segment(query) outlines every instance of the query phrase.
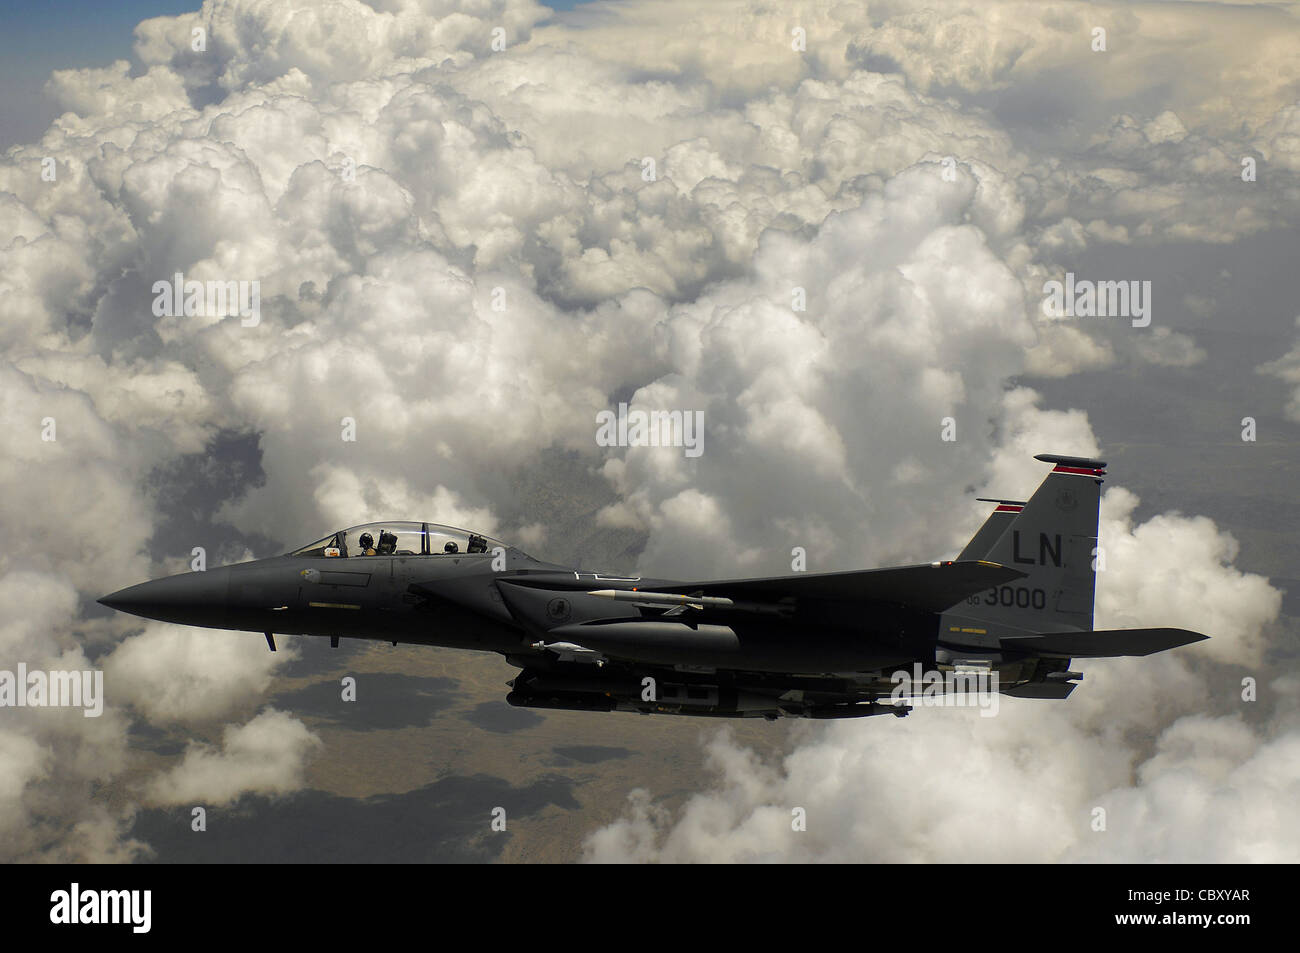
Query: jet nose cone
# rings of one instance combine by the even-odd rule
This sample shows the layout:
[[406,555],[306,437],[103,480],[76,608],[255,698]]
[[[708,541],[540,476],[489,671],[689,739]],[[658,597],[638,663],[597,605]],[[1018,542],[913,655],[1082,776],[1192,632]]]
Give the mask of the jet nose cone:
[[220,613],[224,612],[227,606],[228,571],[223,568],[206,572],[192,572],[155,580],[126,588],[102,597],[98,602],[108,607],[155,620],[182,622],[190,624],[216,624]]
[[100,604],[116,609],[129,612],[138,607],[148,604],[150,600],[149,596],[153,591],[154,581],[125,588],[105,596],[97,600]]

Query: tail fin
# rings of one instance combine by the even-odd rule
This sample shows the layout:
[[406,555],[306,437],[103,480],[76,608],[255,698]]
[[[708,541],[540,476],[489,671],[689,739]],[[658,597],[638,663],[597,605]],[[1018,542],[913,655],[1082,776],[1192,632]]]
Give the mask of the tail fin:
[[956,561],[991,560],[990,552],[1010,524],[1023,509],[1024,501],[1018,501],[978,498],[979,502],[990,502],[998,504],[996,508],[956,558]]
[[[987,643],[1019,634],[1092,629],[1095,576],[1093,563],[1097,537],[1100,492],[1105,462],[1084,458],[1042,454],[1034,458],[1056,466],[1018,513],[1006,512],[1012,517],[996,540],[981,558],[1027,573],[1026,577],[973,596],[944,614],[939,636],[942,641]],[[990,526],[987,522],[966,549],[971,549]]]

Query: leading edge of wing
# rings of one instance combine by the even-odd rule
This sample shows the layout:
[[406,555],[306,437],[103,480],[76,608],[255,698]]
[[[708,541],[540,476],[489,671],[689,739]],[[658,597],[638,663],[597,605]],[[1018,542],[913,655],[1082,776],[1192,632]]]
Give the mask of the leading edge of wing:
[[730,596],[776,601],[788,598],[850,602],[854,601],[892,603],[932,612],[940,612],[977,593],[1025,576],[1023,572],[998,564],[979,560],[934,563],[881,569],[824,573],[802,573],[772,577],[649,585],[638,587],[641,591]]

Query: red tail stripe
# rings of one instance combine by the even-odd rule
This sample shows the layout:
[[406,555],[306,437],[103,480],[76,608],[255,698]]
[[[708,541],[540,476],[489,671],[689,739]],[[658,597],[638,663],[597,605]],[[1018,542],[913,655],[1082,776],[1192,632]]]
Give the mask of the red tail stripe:
[[1104,476],[1106,472],[1104,469],[1082,468],[1059,465],[1054,468],[1053,472],[1067,473],[1071,474],[1095,476]]

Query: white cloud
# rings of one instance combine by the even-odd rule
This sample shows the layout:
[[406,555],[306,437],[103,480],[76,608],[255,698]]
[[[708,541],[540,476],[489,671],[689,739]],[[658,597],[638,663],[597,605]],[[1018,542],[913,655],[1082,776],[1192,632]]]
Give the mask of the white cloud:
[[[126,761],[127,718],[103,697],[100,716],[86,718],[82,708],[0,708],[0,856],[9,861],[47,859],[71,862],[103,862],[130,859],[136,847],[121,838],[132,813],[130,804],[95,804],[91,795],[121,770]],[[0,628],[0,669],[15,673],[20,663],[31,671],[95,672],[99,667],[83,654],[75,588],[47,571],[11,570],[0,574],[0,598],[7,610]],[[69,829],[79,830],[80,840],[64,840]]]
[[274,795],[289,793],[302,787],[307,758],[321,745],[320,739],[295,717],[273,709],[267,709],[243,725],[232,725],[225,728],[220,749],[204,744],[191,744],[179,764],[152,780],[148,786],[146,796],[151,803],[159,805],[181,804],[225,805],[248,793]]
[[1227,664],[1258,666],[1264,653],[1263,629],[1280,611],[1282,593],[1259,574],[1241,572],[1231,565],[1240,550],[1237,541],[1205,517],[1186,517],[1176,513],[1162,513],[1136,526],[1132,516],[1140,500],[1122,487],[1113,487],[1103,497],[1099,545],[1105,550],[1106,570],[1098,576],[1096,615],[1097,627],[1114,628],[1153,626],[1181,627],[1211,635],[1211,639],[1179,650]]
[[35,740],[17,731],[0,731],[0,830],[7,831],[17,830],[27,822],[27,808],[23,801],[24,791],[31,782],[45,777],[48,769],[47,762],[52,755]]
[[[1261,373],[1276,377],[1292,388],[1288,399],[1283,410],[1285,417],[1289,420],[1300,423],[1300,340],[1296,345],[1279,358],[1261,365],[1257,370]],[[1300,325],[1299,317],[1296,325]]]
[[[1006,700],[998,717],[984,719],[971,709],[921,711],[901,721],[829,725],[800,733],[793,752],[776,765],[765,764],[724,730],[715,732],[706,746],[710,785],[690,797],[675,816],[641,790],[631,793],[626,816],[588,835],[584,858],[595,862],[830,862],[834,863],[1019,862],[1200,862],[1283,863],[1296,861],[1297,732],[1262,736],[1236,716],[1187,715],[1159,732],[1153,753],[1145,756],[1114,732],[1080,728],[1066,707],[1028,700]],[[804,809],[807,830],[792,830],[793,809]],[[1104,809],[1105,830],[1095,830],[1096,808]]]
[[217,718],[260,698],[270,685],[276,669],[297,655],[292,643],[271,654],[260,636],[250,633],[203,629],[167,623],[149,622],[142,633],[125,639],[104,662],[105,680],[113,704],[129,704],[149,720],[161,724]]

